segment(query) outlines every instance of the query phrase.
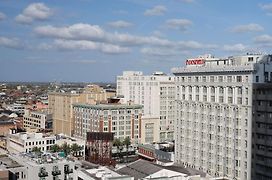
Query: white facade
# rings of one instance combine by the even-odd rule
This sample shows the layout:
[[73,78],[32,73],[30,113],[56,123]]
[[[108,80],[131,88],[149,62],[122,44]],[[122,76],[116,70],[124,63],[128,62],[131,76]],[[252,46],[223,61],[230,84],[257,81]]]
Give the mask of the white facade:
[[11,111],[19,114],[22,115],[24,114],[25,106],[21,104],[15,103],[10,105],[9,106],[8,104],[7,109]]
[[124,102],[132,101],[136,104],[140,104],[144,106],[144,110],[143,113],[144,117],[159,118],[160,120],[160,126],[159,130],[160,134],[160,141],[169,140],[173,140],[174,124],[174,108],[175,92],[175,88],[174,77],[166,75],[160,72],[157,72],[152,75],[145,75],[141,72],[133,71],[124,71],[122,76],[117,76],[117,96],[124,96]]
[[25,110],[25,113],[23,117],[23,124],[24,128],[30,127],[34,127],[40,129],[51,129],[52,127],[52,123],[53,119],[52,118],[52,114],[46,113],[48,112],[33,111],[29,110]]
[[40,148],[41,152],[45,152],[50,150],[51,146],[55,144],[56,140],[56,137],[54,136],[46,136],[41,133],[17,133],[15,134],[9,134],[7,140],[7,150],[11,153],[31,152],[34,147],[36,147]]
[[187,66],[182,68],[173,68],[172,71],[174,73],[177,87],[176,94],[176,110],[177,120],[175,123],[175,156],[178,163],[204,171],[213,176],[218,177],[226,176],[232,179],[251,180],[252,146],[252,124],[253,120],[252,115],[253,106],[252,102],[253,88],[253,84],[258,83],[265,83],[272,80],[272,60],[269,56],[255,55],[251,55],[232,57],[221,59],[208,55],[192,59],[186,61]]
[[67,160],[68,159],[61,159],[57,157],[54,157],[49,154],[45,157],[41,158],[34,158],[25,154],[21,154],[23,155],[13,155],[9,156],[11,159],[19,163],[22,167],[18,168],[13,168],[15,169],[10,171],[19,173],[18,174],[18,180],[30,180],[49,179],[65,179],[70,180],[74,178],[75,176],[75,162]]

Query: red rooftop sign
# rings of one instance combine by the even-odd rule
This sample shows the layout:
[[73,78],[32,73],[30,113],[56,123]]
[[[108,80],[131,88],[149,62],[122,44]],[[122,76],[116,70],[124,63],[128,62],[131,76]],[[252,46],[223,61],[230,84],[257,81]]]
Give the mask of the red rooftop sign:
[[204,60],[202,59],[189,59],[187,60],[186,61],[186,65],[200,65],[204,64]]

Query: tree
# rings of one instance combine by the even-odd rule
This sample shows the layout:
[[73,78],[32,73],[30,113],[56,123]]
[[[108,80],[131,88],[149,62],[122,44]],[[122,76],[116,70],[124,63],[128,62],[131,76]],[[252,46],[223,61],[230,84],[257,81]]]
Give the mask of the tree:
[[71,150],[74,156],[77,152],[78,152],[82,150],[82,147],[77,144],[78,143],[73,143],[71,146]]
[[40,153],[41,152],[41,148],[39,148],[35,146],[35,147],[32,148],[32,152],[36,153]]
[[60,147],[56,144],[55,143],[52,147],[51,145],[51,150],[52,152],[56,152],[60,151]]
[[126,148],[126,152],[127,158],[128,160],[128,149],[131,144],[131,142],[129,136],[128,136],[123,140],[123,144],[124,144]]
[[114,139],[113,143],[114,144],[112,145],[117,147],[117,151],[119,155],[120,159],[121,157],[122,145],[123,145],[121,141],[119,141],[121,140],[117,138],[115,139]]
[[61,149],[64,153],[66,157],[68,154],[70,154],[71,150],[70,144],[69,146],[66,142],[61,146]]

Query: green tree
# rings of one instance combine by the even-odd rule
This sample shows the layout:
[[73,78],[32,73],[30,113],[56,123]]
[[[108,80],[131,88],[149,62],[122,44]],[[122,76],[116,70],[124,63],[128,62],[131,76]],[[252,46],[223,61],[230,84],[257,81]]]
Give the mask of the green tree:
[[129,136],[128,136],[123,140],[123,144],[124,144],[126,148],[126,152],[127,158],[128,160],[128,149],[131,144],[131,142]]
[[73,154],[74,155],[78,152],[82,150],[82,147],[77,144],[78,143],[73,143],[71,146],[71,151]]
[[114,139],[113,143],[114,144],[112,145],[117,147],[117,151],[120,158],[121,158],[121,152],[123,148],[123,145],[121,141],[119,141],[121,140],[117,138],[115,139]]
[[32,148],[32,152],[36,153],[40,153],[41,152],[41,148],[39,148],[35,146],[35,147]]
[[52,147],[51,145],[51,151],[54,152],[59,152],[60,151],[60,147],[56,144],[55,143]]
[[64,153],[66,157],[68,154],[70,154],[71,150],[70,144],[69,146],[66,142],[61,146],[61,149]]

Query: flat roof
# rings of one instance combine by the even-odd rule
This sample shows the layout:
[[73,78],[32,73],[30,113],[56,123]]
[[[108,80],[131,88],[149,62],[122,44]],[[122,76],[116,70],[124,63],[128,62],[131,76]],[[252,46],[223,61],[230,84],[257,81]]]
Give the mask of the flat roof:
[[7,169],[11,168],[22,167],[22,165],[18,163],[18,162],[14,160],[9,157],[7,156],[9,155],[0,155],[0,161],[1,163],[0,167],[2,166],[6,168]]

